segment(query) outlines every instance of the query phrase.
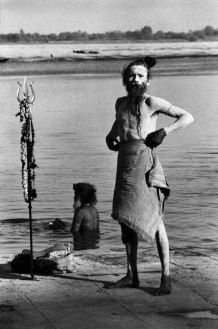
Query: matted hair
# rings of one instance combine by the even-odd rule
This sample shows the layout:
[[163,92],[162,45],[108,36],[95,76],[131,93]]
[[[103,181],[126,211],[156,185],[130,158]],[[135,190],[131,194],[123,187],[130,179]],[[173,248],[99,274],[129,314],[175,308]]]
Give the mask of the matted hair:
[[155,67],[156,62],[155,58],[148,56],[147,56],[144,58],[135,60],[130,63],[126,66],[124,66],[122,73],[123,84],[125,87],[128,83],[129,79],[129,71],[132,66],[143,66],[147,68],[148,74],[148,81],[151,77],[151,69],[154,65]]
[[82,206],[88,203],[92,204],[96,204],[97,202],[97,198],[96,194],[97,190],[96,190],[95,186],[89,183],[76,183],[78,184],[73,184],[73,189],[75,192],[75,194],[79,194],[81,203]]

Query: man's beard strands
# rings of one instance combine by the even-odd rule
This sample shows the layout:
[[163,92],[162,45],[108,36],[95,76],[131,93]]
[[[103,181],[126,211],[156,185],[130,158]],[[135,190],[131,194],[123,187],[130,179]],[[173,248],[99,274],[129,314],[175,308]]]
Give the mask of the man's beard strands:
[[127,85],[126,84],[126,88],[128,95],[129,98],[142,97],[144,96],[144,94],[147,90],[147,86],[144,82],[142,85],[140,85],[136,83],[131,83]]
[[130,84],[126,86],[126,88],[128,95],[128,100],[130,104],[131,108],[131,111],[136,115],[137,125],[137,129],[139,137],[142,138],[141,135],[141,129],[140,124],[141,120],[141,113],[140,109],[145,97],[144,95],[147,90],[147,85],[143,84],[143,85],[134,84]]

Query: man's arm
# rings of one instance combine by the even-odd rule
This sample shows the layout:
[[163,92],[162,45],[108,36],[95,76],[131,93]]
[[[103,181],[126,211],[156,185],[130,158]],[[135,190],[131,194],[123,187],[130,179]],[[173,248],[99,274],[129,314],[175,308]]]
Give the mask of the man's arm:
[[74,215],[73,222],[71,228],[71,230],[70,230],[72,233],[77,232],[79,231],[83,220],[83,214],[81,210],[82,209],[78,209],[78,211],[77,209]]
[[147,135],[146,139],[145,140],[145,144],[150,147],[156,147],[160,145],[165,137],[165,136],[174,131],[185,127],[194,121],[194,119],[192,115],[186,111],[178,107],[172,105],[168,102],[162,99],[156,98],[152,105],[154,112],[161,113],[162,113],[171,117],[176,118],[176,119],[173,123],[166,127],[162,128]]
[[113,151],[118,151],[119,147],[119,142],[117,138],[119,134],[118,133],[117,121],[115,121],[112,127],[110,132],[109,133],[106,137],[106,143],[109,149]]
[[[115,120],[110,131],[106,137],[106,142],[109,149],[114,151],[118,151],[119,147],[119,143],[118,139],[117,139],[119,135],[119,131],[118,126],[116,118]],[[117,99],[115,106],[116,111],[117,113],[118,107],[119,99],[118,101]]]
[[171,117],[176,118],[176,119],[173,123],[168,126],[163,128],[166,132],[166,134],[168,134],[174,131],[185,127],[190,124],[194,121],[194,119],[192,115],[186,111],[178,107],[172,105],[166,110],[165,108],[159,111],[161,113],[163,113]]
[[110,131],[107,136],[108,137],[113,140],[117,139],[117,138],[119,135],[118,127],[117,122],[116,120],[115,120]]

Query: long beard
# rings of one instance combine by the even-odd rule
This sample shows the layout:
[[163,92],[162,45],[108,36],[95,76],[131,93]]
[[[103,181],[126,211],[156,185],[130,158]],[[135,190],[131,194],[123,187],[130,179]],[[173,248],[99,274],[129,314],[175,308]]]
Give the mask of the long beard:
[[128,95],[128,99],[133,103],[137,102],[138,103],[142,102],[144,99],[144,95],[147,90],[147,85],[143,83],[142,85],[139,85],[136,83],[132,84],[128,84],[126,87],[126,88]]
[[145,98],[145,93],[147,90],[147,84],[139,85],[135,83],[133,84],[128,84],[126,87],[126,88],[128,95],[128,101],[130,105],[131,109],[132,112],[136,115],[137,123],[137,130],[140,137],[141,137],[141,129],[140,125],[141,121],[141,112],[140,110]]

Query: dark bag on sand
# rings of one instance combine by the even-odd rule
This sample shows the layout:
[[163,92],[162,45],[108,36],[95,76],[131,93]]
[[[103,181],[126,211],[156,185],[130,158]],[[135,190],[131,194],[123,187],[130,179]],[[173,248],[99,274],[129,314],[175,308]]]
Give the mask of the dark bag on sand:
[[[31,273],[31,258],[30,254],[19,254],[15,256],[15,258],[11,261],[10,265],[11,265],[12,272],[17,273],[21,273],[25,274],[27,273]],[[37,274],[50,274],[56,267],[56,262],[53,261],[49,259],[41,258],[42,259],[38,258],[39,259],[33,259],[33,272]]]
[[15,256],[15,257],[10,263],[12,270],[12,272],[19,273],[30,273],[31,271],[31,256],[28,254],[19,254]]
[[[57,244],[51,247],[46,249],[39,252],[33,252],[33,272],[37,274],[45,274],[70,272],[74,272],[76,269],[76,264],[74,259],[74,255],[72,251],[71,244],[69,243],[65,244],[64,243],[60,244]],[[14,259],[10,262],[12,272],[17,273],[31,273],[31,256],[29,250],[23,250],[21,254],[16,255]]]

